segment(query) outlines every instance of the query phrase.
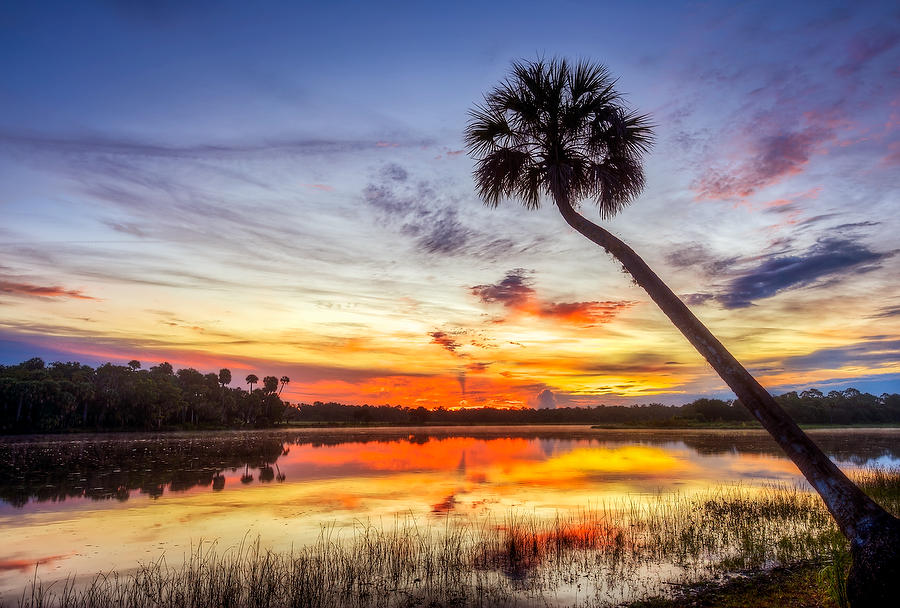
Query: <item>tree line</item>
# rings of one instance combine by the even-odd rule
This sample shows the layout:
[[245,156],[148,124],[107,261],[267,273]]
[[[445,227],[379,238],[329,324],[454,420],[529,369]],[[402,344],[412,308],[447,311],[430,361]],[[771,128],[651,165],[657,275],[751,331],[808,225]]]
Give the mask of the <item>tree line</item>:
[[154,430],[219,426],[259,428],[271,426],[283,420],[286,405],[279,395],[290,379],[286,377],[265,376],[259,389],[253,387],[261,381],[254,373],[246,377],[248,390],[229,387],[233,374],[227,369],[205,374],[193,368],[175,370],[167,361],[143,370],[140,361],[132,360],[126,365],[104,364],[96,368],[76,362],[55,362],[48,365],[40,358],[33,358],[16,365],[0,367],[0,432],[43,432],[104,429]]
[[[716,423],[758,425],[739,400],[701,398],[680,406],[669,406],[657,403],[627,406],[561,407],[550,409],[506,409],[478,408],[453,410],[364,405],[360,406],[318,402],[302,405],[288,411],[289,420],[303,422],[338,422],[350,424],[518,424],[527,423],[562,424],[604,424],[660,427]],[[807,424],[881,424],[900,423],[900,394],[884,394],[877,397],[851,387],[843,391],[832,391],[826,394],[816,389],[782,394],[775,399],[797,422]]]
[[[164,362],[144,370],[137,359],[123,365],[104,364],[96,368],[75,362],[46,364],[41,358],[33,358],[13,366],[0,366],[0,432],[50,432],[68,430],[156,430],[180,428],[265,428],[281,423],[323,423],[413,425],[436,424],[600,424],[660,427],[716,423],[756,425],[755,421],[738,400],[698,399],[678,407],[655,403],[627,406],[564,407],[521,410],[482,408],[452,410],[443,408],[433,410],[385,405],[350,405],[319,402],[294,406],[282,402],[279,394],[290,381],[289,377],[247,375],[247,390],[230,387],[232,375],[229,369],[204,374],[193,368],[174,370],[171,364]],[[900,394],[871,395],[852,388],[824,393],[814,388],[800,392],[788,392],[775,399],[799,424],[900,424]]]

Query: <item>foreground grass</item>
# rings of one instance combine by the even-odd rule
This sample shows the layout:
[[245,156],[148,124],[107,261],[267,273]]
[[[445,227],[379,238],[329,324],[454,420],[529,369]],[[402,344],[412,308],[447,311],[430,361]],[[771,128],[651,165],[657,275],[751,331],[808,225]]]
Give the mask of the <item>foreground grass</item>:
[[[23,608],[166,607],[345,607],[350,608],[435,606],[474,607],[503,606],[700,606],[839,606],[847,549],[818,497],[795,487],[724,486],[696,495],[666,494],[647,500],[629,499],[551,521],[511,514],[502,520],[445,518],[439,526],[410,518],[397,520],[387,527],[363,524],[350,531],[324,527],[318,541],[285,554],[266,551],[257,542],[222,550],[213,543],[200,543],[178,565],[170,565],[162,558],[129,572],[104,573],[87,582],[71,580],[46,585],[37,580],[15,603]],[[900,509],[900,471],[869,471],[858,476],[863,487],[896,514]],[[760,578],[735,577],[723,585],[709,583],[726,572],[767,572]]]

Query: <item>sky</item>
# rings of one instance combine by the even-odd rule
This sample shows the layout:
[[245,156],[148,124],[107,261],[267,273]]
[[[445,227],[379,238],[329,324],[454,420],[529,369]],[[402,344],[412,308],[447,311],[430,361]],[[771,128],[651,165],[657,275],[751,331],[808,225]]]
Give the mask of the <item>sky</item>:
[[[6,3],[0,11],[0,365],[39,356],[49,361],[170,363],[207,372],[231,368],[237,387],[247,374],[289,376],[286,399],[433,407],[551,407],[689,401],[699,396],[733,397],[726,386],[615,261],[566,225],[552,203],[531,212],[514,200],[486,209],[476,195],[462,137],[470,109],[508,73],[512,60],[561,57],[605,63],[631,108],[652,115],[657,142],[645,162],[645,192],[604,226],[631,245],[764,385],[775,393],[810,388],[900,393],[900,213],[900,10],[894,2],[554,2],[459,2],[451,5],[414,2],[86,2]],[[588,201],[581,208],[588,218],[601,221]]]

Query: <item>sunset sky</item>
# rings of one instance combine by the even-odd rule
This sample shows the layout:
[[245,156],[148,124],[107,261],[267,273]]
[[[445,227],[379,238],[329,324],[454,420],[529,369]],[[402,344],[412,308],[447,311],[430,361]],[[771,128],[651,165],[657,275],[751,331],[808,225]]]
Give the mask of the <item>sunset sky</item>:
[[856,387],[872,393],[900,392],[900,11],[895,2],[557,2],[440,2],[134,2],[8,3],[0,11],[0,364],[13,364],[36,355],[51,361],[170,363],[212,372],[228,366],[239,386],[246,374],[290,376],[286,399],[419,406],[555,406],[688,401],[700,395],[733,396],[646,295],[605,253],[566,226],[552,204],[530,212],[513,200],[492,211],[478,202],[461,140],[469,109],[508,72],[511,60],[557,56],[606,63],[631,107],[652,115],[658,140],[646,163],[647,189],[620,216],[604,224],[636,250],[770,391]]

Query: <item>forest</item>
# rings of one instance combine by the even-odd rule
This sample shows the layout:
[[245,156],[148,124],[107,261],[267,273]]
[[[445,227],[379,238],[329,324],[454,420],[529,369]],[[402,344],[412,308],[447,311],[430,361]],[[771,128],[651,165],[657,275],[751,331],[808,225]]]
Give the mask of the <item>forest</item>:
[[[666,428],[697,425],[758,425],[739,401],[701,398],[678,407],[656,403],[627,406],[563,407],[549,409],[439,408],[433,410],[386,405],[347,405],[338,403],[288,404],[281,400],[281,392],[290,381],[288,377],[265,376],[262,380],[252,374],[246,376],[247,389],[231,387],[232,379],[229,369],[205,374],[193,368],[175,370],[166,362],[144,369],[137,359],[125,365],[103,364],[96,368],[75,362],[45,364],[41,358],[33,358],[19,364],[0,367],[0,433],[14,433],[109,430],[162,430],[216,428],[266,428],[286,424],[404,425],[479,424],[585,424]],[[787,392],[775,399],[799,424],[851,425],[900,424],[900,394],[884,394],[877,396],[852,388],[824,393],[814,388],[798,392]]]
[[260,388],[252,388],[261,381],[252,373],[246,379],[250,390],[229,387],[233,379],[229,370],[204,374],[193,368],[174,370],[172,365],[164,362],[143,370],[140,361],[132,360],[126,365],[103,364],[96,368],[76,362],[55,362],[48,365],[40,358],[32,358],[15,366],[0,366],[0,433],[49,432],[72,430],[153,430],[195,428],[263,428],[275,425],[283,419],[286,406],[279,395],[290,378],[263,377]]

